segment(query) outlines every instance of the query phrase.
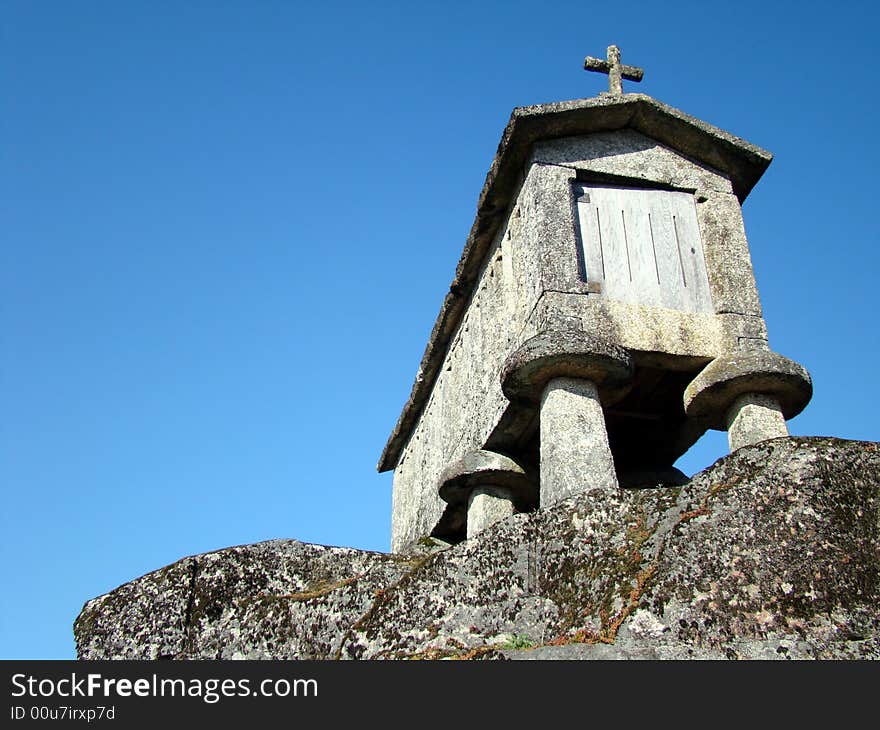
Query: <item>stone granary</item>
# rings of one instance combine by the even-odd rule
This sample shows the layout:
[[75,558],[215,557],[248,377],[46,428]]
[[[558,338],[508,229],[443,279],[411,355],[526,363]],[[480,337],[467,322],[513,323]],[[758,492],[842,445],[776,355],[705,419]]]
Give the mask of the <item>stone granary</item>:
[[813,389],[806,369],[771,350],[754,277],[740,206],[771,162],[770,153],[645,95],[622,93],[621,78],[641,80],[642,69],[621,65],[619,51],[612,45],[606,62],[588,58],[584,68],[609,73],[611,91],[598,97],[514,109],[479,198],[476,217],[453,280],[434,327],[409,398],[380,458],[379,471],[393,470],[392,549],[398,551],[427,534],[454,543],[511,514],[549,505],[578,492],[684,481],[672,464],[708,429],[727,430],[731,450],[788,433],[785,422],[805,408]]

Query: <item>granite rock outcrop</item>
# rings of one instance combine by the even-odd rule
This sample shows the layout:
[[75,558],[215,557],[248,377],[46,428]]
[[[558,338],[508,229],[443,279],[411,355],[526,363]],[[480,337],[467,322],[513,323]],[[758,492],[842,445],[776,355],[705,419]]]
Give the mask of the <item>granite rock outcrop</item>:
[[452,548],[426,538],[404,553],[387,554],[277,540],[189,557],[135,580],[86,603],[74,626],[79,658],[176,659],[214,658],[317,659],[496,658],[522,659],[657,658],[880,658],[880,444],[827,438],[778,438],[735,451],[679,487],[645,485],[616,491],[588,490],[542,510],[511,516]]

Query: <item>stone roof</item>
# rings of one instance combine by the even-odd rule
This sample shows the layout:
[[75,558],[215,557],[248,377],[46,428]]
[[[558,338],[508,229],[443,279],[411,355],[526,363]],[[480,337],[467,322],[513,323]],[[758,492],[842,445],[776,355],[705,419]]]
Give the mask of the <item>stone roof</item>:
[[624,94],[619,96],[606,96],[516,108],[511,114],[478,200],[477,213],[451,284],[428,342],[410,395],[382,453],[378,466],[380,472],[395,468],[403,448],[429,395],[449,343],[457,328],[473,289],[485,255],[517,189],[520,174],[535,141],[626,129],[635,130],[683,154],[728,176],[740,203],[744,200],[773,159],[771,153],[643,94]]

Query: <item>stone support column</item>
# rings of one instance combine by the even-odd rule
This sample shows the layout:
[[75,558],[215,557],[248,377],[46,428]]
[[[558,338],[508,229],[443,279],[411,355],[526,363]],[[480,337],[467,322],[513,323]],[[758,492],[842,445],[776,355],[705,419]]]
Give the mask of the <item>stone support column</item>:
[[508,358],[502,371],[502,388],[507,398],[539,408],[540,470],[540,506],[545,507],[577,493],[598,488],[609,491],[619,487],[606,429],[603,404],[616,401],[627,393],[633,370],[632,358],[625,349],[580,330],[554,329],[543,332],[528,340]]
[[733,451],[743,446],[751,445],[765,440],[790,435],[778,399],[771,396],[752,393],[739,396],[727,412],[727,428],[730,450]]
[[797,363],[771,351],[754,351],[719,357],[707,365],[687,387],[684,394],[685,413],[690,417],[704,419],[710,428],[728,431],[729,444],[732,451],[745,446],[755,444],[768,439],[788,436],[786,421],[800,413],[812,396],[812,382],[806,370]]
[[549,381],[544,389],[540,405],[540,506],[544,507],[577,493],[597,487],[612,490],[619,488],[608,439],[604,416],[596,384],[590,380],[566,377],[558,377]]
[[533,508],[537,500],[537,487],[518,463],[509,457],[495,452],[481,449],[469,453],[445,469],[441,475],[438,487],[439,496],[456,511],[466,510],[466,539],[472,537],[496,522],[507,518],[520,511]]
[[468,498],[467,521],[467,538],[469,539],[491,525],[509,517],[516,513],[514,495],[510,489],[490,486],[486,487],[475,487]]

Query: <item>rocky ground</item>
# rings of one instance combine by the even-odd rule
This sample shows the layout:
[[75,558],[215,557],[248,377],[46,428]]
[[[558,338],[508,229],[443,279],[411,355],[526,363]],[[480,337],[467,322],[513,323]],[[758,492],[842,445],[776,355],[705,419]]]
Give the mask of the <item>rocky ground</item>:
[[444,548],[427,539],[407,554],[392,555],[277,540],[189,557],[86,603],[74,626],[79,658],[403,659],[408,658],[604,659],[665,658],[880,658],[880,445],[827,438],[784,438],[741,449],[700,473],[683,487],[622,490],[616,496],[585,492],[543,511],[517,515],[452,548]]

